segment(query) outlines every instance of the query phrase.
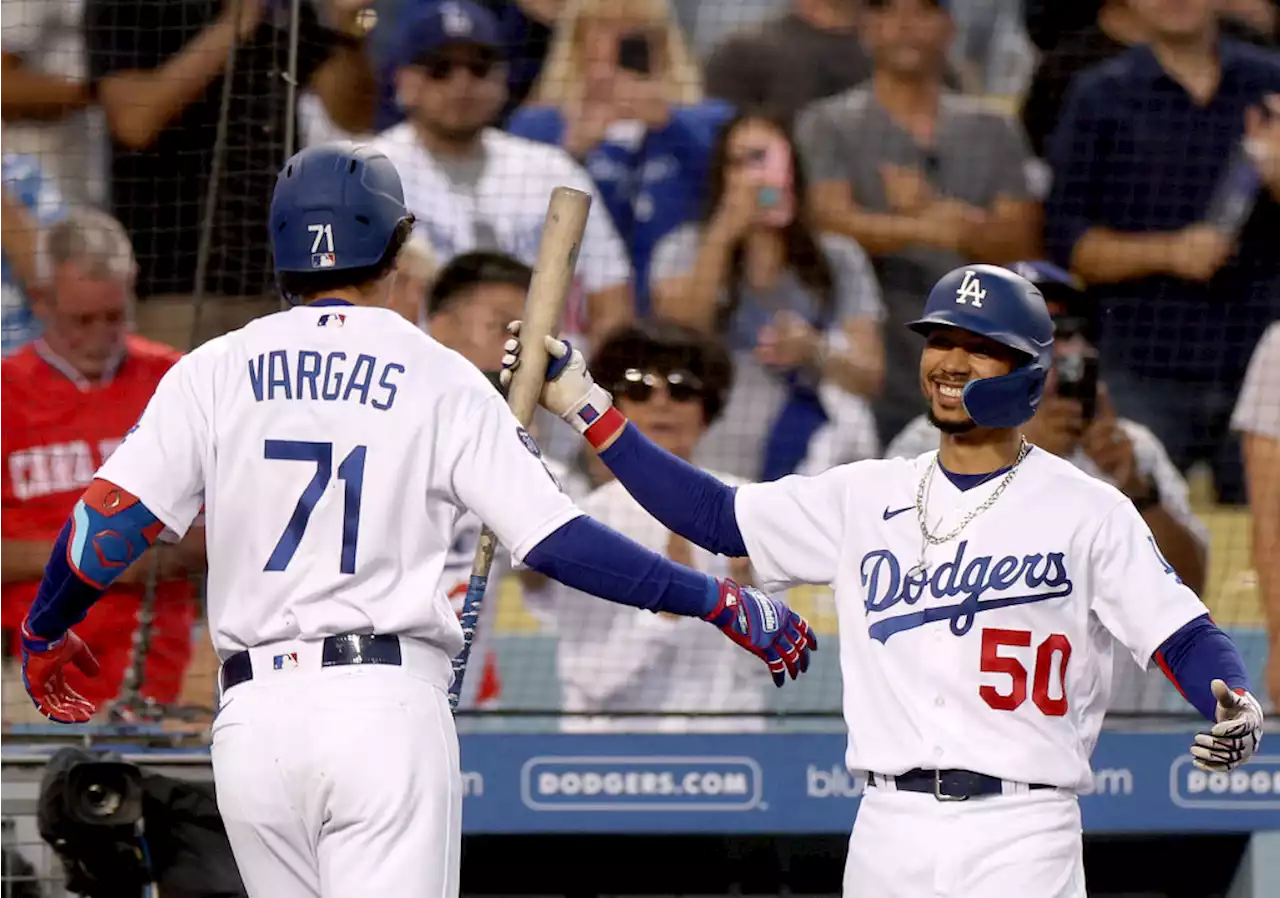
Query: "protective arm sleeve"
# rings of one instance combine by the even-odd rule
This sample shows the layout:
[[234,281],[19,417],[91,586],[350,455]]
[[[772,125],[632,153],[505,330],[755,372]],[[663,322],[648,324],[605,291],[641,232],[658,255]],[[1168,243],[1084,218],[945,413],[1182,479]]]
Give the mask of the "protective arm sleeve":
[[1154,660],[1183,696],[1208,720],[1215,721],[1218,701],[1212,692],[1210,684],[1215,679],[1221,679],[1233,690],[1249,690],[1249,683],[1243,660],[1231,639],[1205,614],[1182,626],[1162,644],[1155,654]]
[[629,422],[612,445],[600,453],[600,457],[632,496],[655,518],[670,530],[711,552],[730,557],[745,557],[747,548],[735,515],[735,489],[657,446]]
[[105,480],[95,479],[79,501],[58,536],[27,620],[28,628],[33,635],[44,640],[55,640],[85,617],[88,611],[118,577],[154,543],[164,528],[164,524],[134,496]]
[[579,516],[570,520],[544,538],[526,554],[525,563],[530,567],[566,585],[613,602],[657,612],[662,611],[690,617],[706,617],[717,607],[721,588],[714,578],[672,562],[632,541],[589,517]]

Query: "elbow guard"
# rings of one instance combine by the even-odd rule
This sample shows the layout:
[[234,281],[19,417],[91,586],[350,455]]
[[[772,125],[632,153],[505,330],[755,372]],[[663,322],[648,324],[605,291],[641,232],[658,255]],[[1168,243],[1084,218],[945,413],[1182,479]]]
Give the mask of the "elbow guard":
[[66,560],[76,576],[95,589],[104,590],[150,547],[164,529],[164,525],[137,497],[107,481],[95,479],[77,503],[72,513]]

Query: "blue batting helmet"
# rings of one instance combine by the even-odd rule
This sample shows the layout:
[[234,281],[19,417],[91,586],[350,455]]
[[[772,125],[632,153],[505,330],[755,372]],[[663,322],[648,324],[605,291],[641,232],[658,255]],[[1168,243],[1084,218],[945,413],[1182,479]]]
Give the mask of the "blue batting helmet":
[[270,236],[276,272],[314,272],[364,268],[378,264],[384,256],[401,221],[413,220],[405,205],[401,179],[392,162],[383,153],[371,147],[347,141],[311,146],[297,153],[284,166],[277,179],[270,210]]
[[986,337],[1012,349],[1026,358],[1008,375],[971,381],[965,385],[962,396],[965,409],[978,426],[996,428],[1017,427],[1034,415],[1043,394],[1046,377],[1052,365],[1054,326],[1041,291],[1027,279],[1007,269],[991,265],[972,265],[955,269],[940,280],[929,294],[923,317],[906,325],[916,332],[926,334],[936,326],[956,327]]

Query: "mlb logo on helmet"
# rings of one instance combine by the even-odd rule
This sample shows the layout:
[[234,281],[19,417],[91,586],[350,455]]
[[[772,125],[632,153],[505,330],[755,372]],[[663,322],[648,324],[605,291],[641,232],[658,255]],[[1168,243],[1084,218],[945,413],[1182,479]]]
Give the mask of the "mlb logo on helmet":
[[332,327],[342,327],[345,323],[345,315],[338,313],[325,313],[318,320],[318,326],[323,327],[329,326]]
[[330,252],[325,253],[313,253],[311,257],[311,267],[314,269],[322,269],[335,267],[336,263],[335,253]]

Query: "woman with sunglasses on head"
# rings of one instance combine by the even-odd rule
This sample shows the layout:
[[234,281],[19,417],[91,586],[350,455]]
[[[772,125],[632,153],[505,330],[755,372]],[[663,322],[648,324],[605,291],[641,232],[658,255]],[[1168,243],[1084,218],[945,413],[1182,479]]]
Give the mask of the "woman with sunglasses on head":
[[557,24],[545,65],[526,105],[512,114],[505,128],[511,133],[561,147],[587,167],[631,255],[636,274],[637,313],[648,312],[648,265],[654,247],[666,233],[696,216],[714,137],[733,109],[721,101],[704,101],[702,75],[674,16],[668,0],[569,0]]
[[809,455],[811,437],[826,424],[837,424],[870,454],[877,443],[867,400],[878,392],[883,375],[880,290],[865,252],[849,238],[815,232],[808,222],[804,171],[787,130],[771,119],[749,113],[738,115],[723,129],[713,155],[707,207],[701,221],[668,234],[655,252],[651,272],[656,314],[723,337],[734,354],[736,381],[722,420],[708,435],[698,456],[707,463],[740,477],[769,480],[795,471]]
[[[536,612],[553,620],[558,634],[557,664],[563,693],[562,729],[569,731],[737,731],[762,729],[765,698],[751,658],[721,638],[707,640],[699,630],[672,616],[637,613],[552,582],[547,588],[526,599]],[[675,323],[646,321],[614,332],[595,352],[591,367],[612,395],[614,404],[651,440],[681,458],[689,459],[704,431],[720,415],[732,381],[732,362],[717,340]],[[750,568],[745,559],[728,559],[711,554],[668,531],[644,510],[616,480],[610,480],[578,501],[584,512],[649,549],[700,571],[750,583]],[[699,712],[716,712],[717,716],[690,716]],[[608,716],[622,711],[632,716]],[[747,716],[725,716],[734,711]]]

